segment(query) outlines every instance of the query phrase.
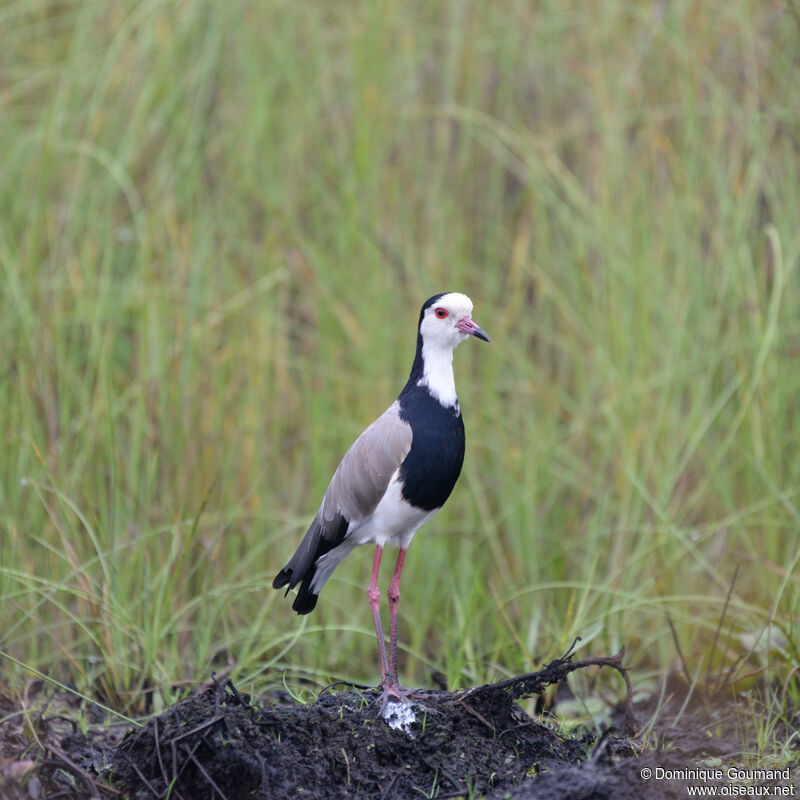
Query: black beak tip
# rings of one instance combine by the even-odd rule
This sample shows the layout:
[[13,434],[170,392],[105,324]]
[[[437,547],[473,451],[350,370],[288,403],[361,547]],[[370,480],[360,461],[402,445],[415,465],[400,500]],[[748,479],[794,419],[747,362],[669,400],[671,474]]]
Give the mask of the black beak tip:
[[473,337],[474,336],[488,343],[491,341],[487,333],[480,328],[473,332]]

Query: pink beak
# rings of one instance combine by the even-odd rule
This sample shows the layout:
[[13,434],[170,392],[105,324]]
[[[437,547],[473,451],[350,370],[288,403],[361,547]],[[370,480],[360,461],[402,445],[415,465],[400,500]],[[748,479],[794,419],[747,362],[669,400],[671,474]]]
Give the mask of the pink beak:
[[468,335],[472,335],[487,342],[490,342],[489,336],[469,317],[464,317],[456,323],[456,327],[460,332]]

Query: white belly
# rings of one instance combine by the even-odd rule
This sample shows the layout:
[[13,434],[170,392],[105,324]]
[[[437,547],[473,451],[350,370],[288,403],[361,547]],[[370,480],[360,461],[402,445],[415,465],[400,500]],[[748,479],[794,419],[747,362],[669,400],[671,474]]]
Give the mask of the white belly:
[[357,546],[372,542],[382,547],[389,545],[404,549],[408,547],[416,531],[439,510],[426,510],[415,508],[403,498],[400,484],[398,480],[399,469],[392,477],[385,493],[371,515],[365,519],[350,524],[346,537],[341,544],[319,558],[316,563],[316,572],[312,585],[312,591],[318,593],[337,565]]
[[403,498],[397,472],[395,472],[383,496],[371,516],[360,522],[350,525],[346,539],[353,539],[355,545],[365,544],[371,542],[381,546],[391,545],[405,549],[410,543],[414,534],[438,509],[432,511],[415,508]]

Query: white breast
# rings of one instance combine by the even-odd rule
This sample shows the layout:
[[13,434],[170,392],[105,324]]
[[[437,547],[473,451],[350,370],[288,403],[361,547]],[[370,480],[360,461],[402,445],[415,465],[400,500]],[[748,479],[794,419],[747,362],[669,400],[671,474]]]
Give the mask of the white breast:
[[429,511],[413,507],[402,496],[402,489],[399,479],[399,469],[392,476],[386,491],[372,514],[358,523],[351,523],[344,541],[338,546],[322,556],[316,562],[316,572],[311,590],[318,593],[335,568],[356,546],[372,542],[383,547],[389,545],[407,549],[416,531],[439,510],[437,509]]
[[365,544],[371,541],[380,546],[391,545],[405,549],[410,543],[414,534],[438,509],[431,511],[415,508],[402,497],[402,489],[399,479],[399,469],[392,477],[385,493],[371,516],[349,530],[347,537],[355,540],[356,544]]

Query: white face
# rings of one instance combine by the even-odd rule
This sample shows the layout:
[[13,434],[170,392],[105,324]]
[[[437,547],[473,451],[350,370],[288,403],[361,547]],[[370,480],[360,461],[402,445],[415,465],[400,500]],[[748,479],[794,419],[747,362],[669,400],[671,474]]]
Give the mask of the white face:
[[469,338],[469,334],[459,331],[456,326],[463,318],[471,318],[473,304],[469,297],[463,294],[452,292],[444,295],[436,302],[426,309],[420,328],[423,339],[425,345],[439,346],[452,349],[461,342]]

